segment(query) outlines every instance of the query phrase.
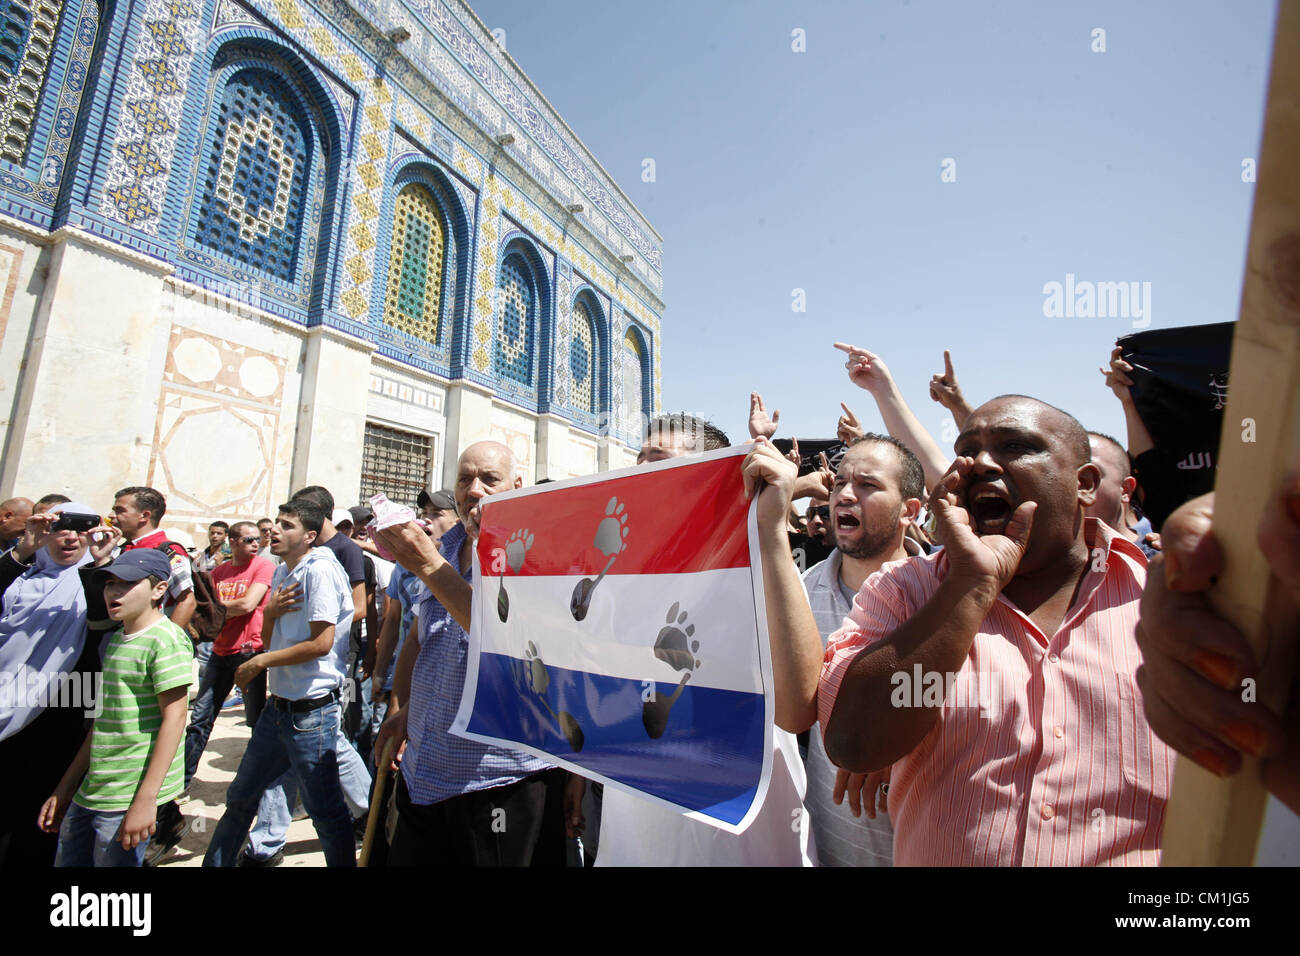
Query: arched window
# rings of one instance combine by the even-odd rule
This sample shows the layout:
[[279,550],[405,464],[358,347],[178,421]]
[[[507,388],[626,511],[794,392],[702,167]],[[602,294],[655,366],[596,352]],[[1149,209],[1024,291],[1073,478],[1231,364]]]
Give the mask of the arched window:
[[597,366],[597,354],[595,345],[597,338],[595,324],[587,304],[580,299],[574,304],[569,354],[569,367],[572,384],[572,404],[574,408],[593,413],[597,411],[598,389],[596,384]]
[[446,242],[446,232],[442,216],[432,193],[427,187],[414,183],[403,188],[396,198],[387,290],[384,311],[384,320],[389,326],[438,346],[440,309]]
[[536,297],[532,274],[522,255],[516,252],[507,254],[500,267],[498,317],[493,356],[493,369],[495,374],[525,386],[532,386],[532,363],[534,336],[536,321]]
[[61,0],[39,0],[32,2],[17,0],[0,0],[0,156],[15,163],[23,164],[31,140],[38,103],[48,74],[55,35],[64,4]]
[[310,129],[286,83],[271,70],[251,66],[232,75],[227,82],[217,112],[210,144],[203,198],[195,228],[195,242],[249,267],[291,283],[295,278],[305,193],[309,179],[312,143]]
[[622,420],[627,434],[635,439],[640,437],[645,413],[644,404],[644,359],[640,340],[634,329],[629,329],[623,340],[623,395]]

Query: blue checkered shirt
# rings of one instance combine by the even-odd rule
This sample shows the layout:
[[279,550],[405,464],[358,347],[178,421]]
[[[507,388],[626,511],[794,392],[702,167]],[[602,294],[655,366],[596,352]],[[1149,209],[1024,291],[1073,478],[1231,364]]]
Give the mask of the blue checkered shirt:
[[[539,759],[517,751],[471,741],[448,733],[461,699],[467,668],[468,636],[441,603],[428,591],[419,606],[420,651],[412,672],[408,721],[409,741],[400,767],[413,803],[426,806],[469,792],[509,784],[552,766]],[[457,524],[441,538],[441,554],[455,567],[459,567],[459,551],[467,535],[462,525]],[[464,577],[469,580],[472,572],[465,572]]]

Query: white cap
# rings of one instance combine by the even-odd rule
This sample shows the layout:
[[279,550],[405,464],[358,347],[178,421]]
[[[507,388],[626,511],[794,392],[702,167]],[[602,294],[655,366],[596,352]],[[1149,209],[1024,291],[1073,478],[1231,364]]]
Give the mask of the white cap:
[[331,521],[334,526],[338,526],[345,523],[352,524],[353,520],[350,513],[347,509],[337,508],[332,512]]

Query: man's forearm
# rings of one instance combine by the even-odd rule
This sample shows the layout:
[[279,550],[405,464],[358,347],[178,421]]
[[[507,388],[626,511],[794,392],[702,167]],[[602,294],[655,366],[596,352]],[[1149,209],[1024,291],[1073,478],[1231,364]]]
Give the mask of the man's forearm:
[[1154,447],[1154,442],[1139,414],[1134,401],[1122,402],[1125,415],[1128,445],[1127,450],[1130,457],[1134,458]]
[[826,752],[834,764],[852,772],[861,773],[882,769],[912,751],[935,725],[942,707],[911,706],[917,689],[907,695],[907,706],[893,706],[894,675],[901,672],[911,681],[916,664],[924,675],[938,674],[946,693],[948,675],[955,675],[963,667],[975,634],[998,594],[989,587],[974,587],[947,577],[930,600],[888,637],[863,649],[845,669],[829,721],[824,729]]
[[895,384],[891,381],[888,388],[872,393],[889,434],[903,443],[916,455],[923,467],[926,490],[930,491],[946,472],[951,461],[951,456],[943,454],[938,445],[912,412]]
[[421,580],[448,612],[465,631],[469,632],[471,624],[472,587],[452,564],[442,559],[441,564],[431,567],[425,567],[416,572]]
[[401,650],[395,671],[389,705],[390,713],[404,706],[409,699],[411,680],[415,662],[419,654],[420,644],[418,634],[418,617],[413,622]]
[[773,672],[776,724],[787,732],[798,733],[807,729],[817,720],[816,701],[818,681],[823,654],[820,636],[792,557],[787,537],[784,533],[772,537],[759,533],[765,592],[765,601]]
[[183,630],[188,626],[197,606],[197,602],[192,590],[176,604],[171,617],[171,621]]
[[[266,652],[260,655],[260,662],[264,667],[289,666],[308,662],[332,653],[335,630],[334,624],[327,624],[323,629],[315,633],[308,639],[278,650]],[[324,622],[312,622],[313,625]]]
[[376,646],[374,674],[382,674],[386,671],[397,643],[396,639],[402,617],[400,601],[390,596],[385,605],[385,610]]

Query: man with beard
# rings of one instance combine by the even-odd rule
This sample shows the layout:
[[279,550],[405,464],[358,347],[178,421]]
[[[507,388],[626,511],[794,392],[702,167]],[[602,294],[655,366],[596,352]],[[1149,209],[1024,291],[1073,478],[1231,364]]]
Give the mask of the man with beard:
[[[793,601],[768,616],[781,618],[772,639],[777,682],[787,693],[777,719],[795,731],[821,718],[827,754],[837,765],[858,773],[892,767],[889,805],[895,830],[894,859],[900,865],[1156,865],[1174,754],[1150,732],[1135,674],[1142,659],[1134,634],[1147,565],[1134,544],[1084,512],[1094,503],[1100,475],[1083,428],[1069,414],[1025,396],[1001,396],[973,410],[955,444],[957,457],[931,498],[944,551],[884,568],[865,583],[843,628],[830,638],[819,680],[814,655],[818,647]],[[783,489],[791,479],[770,458],[753,474]]]
[[[853,442],[840,461],[830,498],[828,527],[837,550],[803,575],[803,582],[823,644],[851,613],[854,598],[868,577],[890,562],[906,560],[910,555],[904,545],[905,530],[918,514],[924,494],[923,468],[915,455],[896,439],[869,433]],[[862,777],[841,772],[827,758],[819,731],[810,736],[806,763],[808,786],[805,802],[810,814],[821,866],[890,866],[892,861],[893,830],[885,813],[876,814],[876,779],[862,798],[866,805],[866,818],[859,817],[859,792],[850,789],[848,805],[832,801],[850,781],[861,787]]]

